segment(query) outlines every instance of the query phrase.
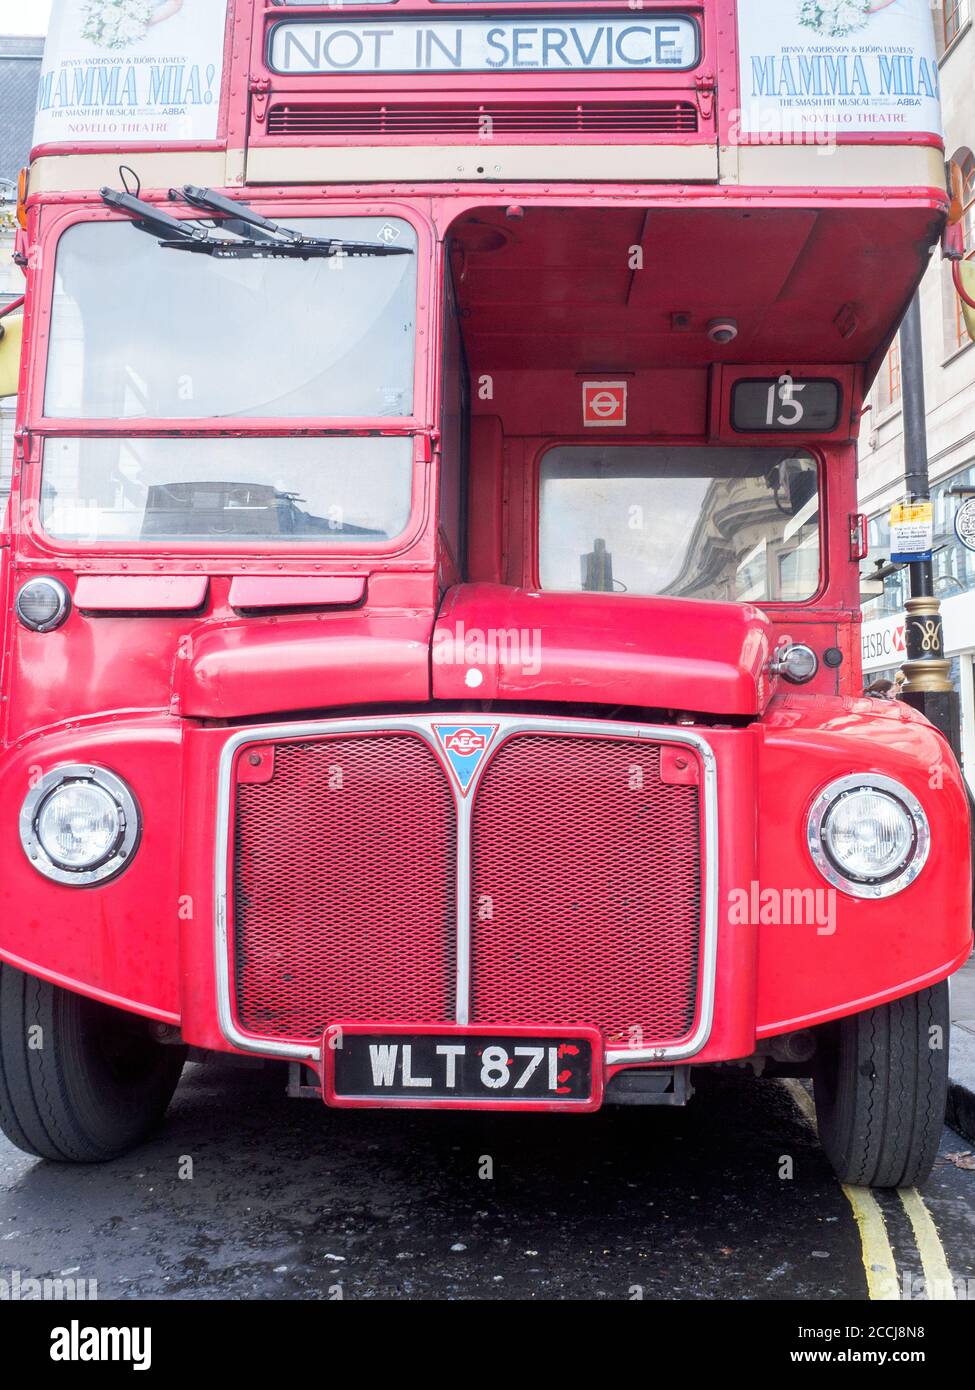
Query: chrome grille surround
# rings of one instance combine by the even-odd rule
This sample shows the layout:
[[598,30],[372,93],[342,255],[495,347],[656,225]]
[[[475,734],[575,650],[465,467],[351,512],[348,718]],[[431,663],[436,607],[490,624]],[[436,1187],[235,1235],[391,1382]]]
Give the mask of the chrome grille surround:
[[[214,869],[215,968],[218,1022],[224,1039],[243,1052],[319,1063],[322,1048],[251,1035],[240,1030],[234,1017],[231,960],[229,882],[234,760],[239,749],[248,744],[370,732],[415,734],[428,744],[454,786],[433,725],[490,721],[498,730],[492,744],[492,754],[513,734],[552,733],[581,738],[605,737],[693,748],[702,763],[701,802],[703,817],[703,871],[701,883],[703,926],[699,967],[700,997],[696,1028],[689,1037],[676,1045],[606,1050],[605,1065],[678,1062],[694,1056],[707,1043],[713,1022],[718,920],[718,829],[717,766],[713,751],[702,735],[684,726],[628,724],[608,721],[550,717],[456,714],[447,711],[426,716],[393,716],[254,725],[231,736],[222,749],[219,768]],[[471,821],[477,786],[491,758],[484,758],[464,795],[455,791],[457,807],[457,855],[456,1024],[467,1024],[470,1016],[471,966]]]

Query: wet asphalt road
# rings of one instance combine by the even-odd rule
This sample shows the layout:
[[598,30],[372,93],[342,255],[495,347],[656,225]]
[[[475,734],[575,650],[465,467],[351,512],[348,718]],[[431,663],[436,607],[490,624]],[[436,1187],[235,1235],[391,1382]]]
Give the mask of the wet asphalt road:
[[[30,1160],[0,1138],[0,1276],[94,1278],[101,1298],[629,1299],[638,1288],[645,1299],[866,1299],[867,1289],[857,1223],[812,1134],[782,1085],[733,1072],[706,1079],[688,1109],[608,1109],[592,1117],[327,1111],[316,1101],[286,1099],[282,1071],[242,1068],[217,1058],[188,1067],[162,1132],[135,1154],[105,1166],[73,1168]],[[975,1176],[942,1157],[924,1193],[954,1276],[975,1279]],[[922,1273],[908,1223],[895,1194],[880,1195],[900,1275]],[[942,1155],[968,1147],[947,1130]],[[780,1178],[783,1157],[792,1158],[793,1178]]]

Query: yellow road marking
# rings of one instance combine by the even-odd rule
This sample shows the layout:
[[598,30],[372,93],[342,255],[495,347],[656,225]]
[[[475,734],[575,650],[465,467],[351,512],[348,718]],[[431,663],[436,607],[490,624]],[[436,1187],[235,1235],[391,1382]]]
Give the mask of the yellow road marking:
[[[883,1212],[870,1189],[840,1184],[843,1192],[851,1206],[860,1237],[862,1258],[868,1289],[868,1298],[872,1301],[900,1301],[900,1290],[896,1265],[888,1236]],[[785,1079],[782,1083],[807,1122],[817,1132],[815,1104],[807,1091],[797,1079]],[[934,1225],[919,1195],[913,1188],[910,1193],[926,1216],[931,1229],[925,1233],[929,1243],[933,1232],[933,1245],[928,1245],[929,1252],[939,1251],[946,1271],[947,1266]],[[930,1281],[914,1217],[910,1217],[926,1277]],[[932,1268],[935,1268],[935,1256],[931,1252]]]
[[872,1301],[899,1301],[900,1293],[897,1270],[882,1211],[870,1189],[840,1184],[852,1208],[860,1235],[862,1260],[867,1280],[868,1298]]
[[924,1274],[926,1299],[930,1301],[956,1301],[956,1292],[942,1243],[934,1221],[921,1196],[916,1189],[899,1190],[900,1200],[909,1218]]

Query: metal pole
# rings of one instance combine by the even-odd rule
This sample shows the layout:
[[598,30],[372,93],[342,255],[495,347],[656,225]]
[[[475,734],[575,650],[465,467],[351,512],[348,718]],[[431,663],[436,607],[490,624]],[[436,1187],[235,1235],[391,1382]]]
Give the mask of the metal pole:
[[[911,597],[906,601],[905,644],[908,658],[903,667],[907,678],[901,698],[925,715],[944,735],[960,760],[960,701],[949,680],[950,662],[945,656],[940,600],[935,596],[932,559],[911,562],[909,569]],[[921,319],[919,293],[915,293],[900,329],[901,373],[905,460],[905,486],[908,500],[930,500],[930,489],[928,465]]]

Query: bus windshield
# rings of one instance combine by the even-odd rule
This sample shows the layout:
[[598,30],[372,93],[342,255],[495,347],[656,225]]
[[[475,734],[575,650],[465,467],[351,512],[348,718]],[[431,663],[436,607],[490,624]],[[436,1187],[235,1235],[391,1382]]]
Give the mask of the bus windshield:
[[62,437],[45,441],[39,520],[48,537],[75,545],[208,543],[212,545],[303,542],[309,544],[388,542],[403,532],[410,515],[412,488],[412,440],[406,435],[387,437],[180,438]]
[[[47,417],[108,421],[148,419],[406,417],[412,414],[416,287],[416,254],[363,259],[347,256],[319,259],[216,259],[161,249],[155,238],[138,234],[130,224],[97,221],[71,226],[58,245],[44,406]],[[313,237],[379,242],[416,249],[416,234],[409,224],[398,218],[306,218],[284,224]]]

